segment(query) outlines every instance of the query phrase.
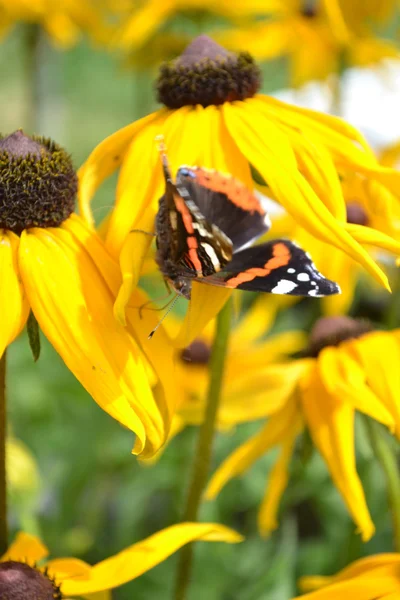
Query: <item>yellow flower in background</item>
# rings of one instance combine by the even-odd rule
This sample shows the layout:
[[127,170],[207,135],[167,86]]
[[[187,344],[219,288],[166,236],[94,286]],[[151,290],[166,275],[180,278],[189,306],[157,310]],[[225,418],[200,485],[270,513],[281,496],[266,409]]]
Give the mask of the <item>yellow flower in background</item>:
[[[387,278],[358,241],[359,230],[347,231],[345,206],[338,173],[350,170],[377,181],[394,193],[400,193],[400,173],[379,165],[360,133],[342,120],[313,111],[298,108],[256,93],[260,85],[258,69],[248,54],[232,55],[206,36],[199,36],[178,59],[162,67],[158,83],[159,98],[166,107],[124,128],[103,141],[93,152],[80,170],[80,206],[82,214],[89,224],[93,225],[90,203],[95,192],[105,178],[121,166],[117,189],[116,204],[105,226],[105,244],[115,259],[120,259],[124,285],[116,313],[123,321],[123,307],[139,278],[142,262],[152,239],[149,235],[140,234],[137,230],[152,232],[159,199],[164,191],[163,175],[154,138],[159,135],[164,135],[173,174],[183,164],[196,164],[231,174],[253,189],[252,168],[267,182],[272,195],[311,234],[349,255],[363,266],[383,285],[387,286]],[[200,331],[213,314],[205,315],[204,308],[214,302],[216,314],[226,297],[226,290],[211,290],[195,291],[201,286],[195,285],[192,292],[202,298],[192,298],[191,324]]]
[[[88,228],[81,218],[73,214],[77,181],[69,156],[54,142],[41,138],[29,138],[19,131],[0,140],[0,273],[2,284],[0,311],[2,318],[0,330],[0,356],[23,329],[31,309],[45,335],[75,376],[99,405],[115,419],[136,433],[135,453],[150,455],[158,450],[167,438],[174,405],[172,352],[169,341],[161,329],[150,350],[147,335],[157,320],[148,313],[143,320],[137,319],[137,309],[128,308],[129,329],[116,322],[113,315],[113,303],[121,281],[118,267],[94,231]],[[138,290],[133,299],[139,307],[145,299]],[[153,385],[162,388],[156,403],[152,389]]]
[[[217,422],[219,427],[223,429],[229,428],[243,421],[255,420],[264,416],[266,404],[272,406],[274,402],[274,391],[270,396],[259,382],[263,371],[269,364],[280,361],[304,348],[305,334],[300,331],[292,331],[272,335],[264,339],[265,324],[268,324],[267,307],[263,306],[262,315],[257,305],[251,308],[232,331],[226,361],[223,384]],[[214,330],[214,322],[204,330],[203,334],[182,351],[178,351],[176,365],[176,382],[178,402],[170,432],[175,434],[187,425],[200,425],[203,420],[206,395],[209,383],[209,362]],[[272,308],[271,320],[275,314]]]
[[400,581],[399,577],[400,563],[400,555],[393,553],[383,553],[377,555],[364,558],[356,561],[349,566],[340,571],[337,575],[329,577],[319,576],[308,576],[301,578],[299,585],[302,590],[309,593],[298,597],[298,600],[389,600],[397,600],[400,596]]
[[277,517],[280,500],[288,482],[290,462],[298,435],[307,427],[314,445],[324,458],[334,483],[341,495],[364,541],[369,540],[375,531],[367,506],[362,485],[356,470],[354,442],[354,412],[359,411],[386,425],[400,437],[400,411],[398,400],[400,389],[400,380],[397,366],[400,359],[400,330],[389,332],[369,332],[366,324],[346,317],[325,317],[316,323],[310,339],[309,357],[265,368],[259,379],[259,385],[274,399],[273,403],[265,405],[265,414],[269,419],[261,431],[234,451],[217,470],[210,481],[206,495],[208,499],[215,498],[228,481],[246,471],[259,458],[274,447],[278,447],[280,451],[276,462],[270,474],[265,495],[259,511],[259,528],[264,536],[277,526]]
[[64,598],[76,597],[95,600],[111,600],[111,590],[133,580],[163,561],[187,543],[195,541],[205,541],[235,543],[242,541],[241,535],[224,526],[206,523],[185,523],[169,527],[129,547],[115,555],[92,566],[79,559],[71,558],[58,558],[44,561],[49,551],[37,537],[24,533],[19,533],[7,552],[0,560],[0,583],[2,598],[15,597],[26,598],[39,598],[43,600],[60,600]]
[[42,26],[55,45],[65,49],[77,43],[82,32],[92,34],[94,38],[105,38],[106,27],[104,17],[100,11],[105,8],[104,3],[94,0],[0,0],[0,35],[5,35],[15,23],[22,22]]
[[373,35],[370,28],[370,19],[379,18],[391,10],[383,5],[394,2],[381,3],[357,1],[353,3],[346,0],[323,0],[314,3],[303,0],[278,0],[271,5],[267,1],[263,14],[264,18],[254,23],[218,33],[216,37],[220,43],[234,50],[245,47],[259,60],[269,60],[284,56],[289,57],[290,79],[293,86],[300,86],[311,80],[325,80],[331,73],[338,73],[346,66],[368,66],[387,58],[399,58],[399,51],[395,44]]

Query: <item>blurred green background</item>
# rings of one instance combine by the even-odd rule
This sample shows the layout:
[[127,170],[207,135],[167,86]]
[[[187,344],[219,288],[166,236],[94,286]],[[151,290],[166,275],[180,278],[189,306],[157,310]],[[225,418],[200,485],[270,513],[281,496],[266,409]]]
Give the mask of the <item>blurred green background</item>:
[[[8,383],[10,421],[13,433],[27,444],[37,460],[41,481],[37,490],[13,493],[11,519],[13,531],[24,528],[41,536],[54,556],[73,555],[93,563],[179,520],[182,508],[194,446],[196,430],[189,428],[173,440],[160,461],[152,467],[141,465],[130,453],[133,442],[132,435],[107,416],[84,391],[43,338],[41,357],[37,364],[33,363],[25,333],[10,347]],[[314,453],[307,463],[302,458],[301,443],[292,466],[291,484],[284,497],[280,527],[267,541],[259,538],[256,526],[257,508],[262,497],[272,456],[261,459],[249,473],[227,485],[216,502],[203,505],[201,519],[224,523],[235,528],[246,536],[246,542],[237,546],[199,543],[197,548],[191,600],[287,600],[296,594],[296,579],[303,573],[332,573],[360,555],[391,549],[391,534],[383,479],[358,423],[358,466],[378,533],[368,545],[362,545],[320,458]],[[151,76],[135,74],[123,68],[119,60],[83,42],[69,52],[59,52],[42,39],[40,52],[43,59],[39,69],[40,105],[36,120],[26,112],[29,87],[24,56],[25,29],[21,25],[0,47],[0,91],[1,133],[6,134],[18,128],[52,137],[69,150],[77,168],[101,139],[154,108]],[[120,600],[147,600],[171,597],[176,560],[175,556],[138,579],[114,591],[114,598]],[[245,425],[228,434],[217,434],[214,467],[261,425]],[[96,217],[100,220],[113,204],[114,177],[103,186],[96,199]],[[266,67],[265,91],[280,88],[286,81],[285,62]],[[282,320],[282,327],[292,319],[289,310]]]

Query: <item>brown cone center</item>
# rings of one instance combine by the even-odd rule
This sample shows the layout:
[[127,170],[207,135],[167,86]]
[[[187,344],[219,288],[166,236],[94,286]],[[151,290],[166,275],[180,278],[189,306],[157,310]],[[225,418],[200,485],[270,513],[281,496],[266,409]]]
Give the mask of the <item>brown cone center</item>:
[[322,350],[328,346],[336,346],[347,340],[357,338],[369,332],[373,329],[369,322],[345,316],[336,316],[334,317],[323,317],[317,320],[311,331],[309,338],[309,348],[306,356],[317,357]]
[[42,572],[24,563],[13,561],[0,562],[0,600],[61,600],[62,596],[59,586]]
[[363,206],[356,201],[351,201],[347,203],[346,208],[347,222],[353,224],[361,225],[363,226],[367,226],[369,221],[368,216]]
[[210,347],[206,343],[201,340],[194,340],[189,346],[182,351],[181,355],[181,359],[189,364],[196,365],[204,365],[208,364],[210,358],[211,352]]

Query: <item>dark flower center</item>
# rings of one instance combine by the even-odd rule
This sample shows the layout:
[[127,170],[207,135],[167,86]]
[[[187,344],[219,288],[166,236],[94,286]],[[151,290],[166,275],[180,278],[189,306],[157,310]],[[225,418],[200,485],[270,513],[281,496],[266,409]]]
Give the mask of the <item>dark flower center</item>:
[[358,319],[354,319],[346,316],[338,316],[334,317],[323,317],[317,320],[311,331],[309,339],[309,346],[306,355],[310,357],[317,357],[322,350],[328,346],[336,346],[345,341],[350,339],[354,339],[372,331],[373,329],[370,323],[366,321]]
[[44,573],[24,563],[13,561],[0,562],[0,600],[62,600],[62,594],[59,586]]
[[204,365],[208,364],[210,357],[211,352],[210,348],[206,343],[201,340],[194,340],[188,347],[183,350],[181,354],[181,358],[183,361],[193,365]]
[[369,222],[368,216],[365,210],[362,205],[361,205],[356,201],[351,201],[346,204],[347,221],[348,223],[360,225],[367,226]]
[[74,211],[77,188],[77,178],[69,156],[60,146],[48,139],[34,136],[30,138],[21,131],[17,131],[7,137],[0,137],[0,228],[7,229],[19,234],[25,229],[33,227],[57,227]]
[[179,57],[162,65],[157,83],[158,101],[170,108],[175,109],[188,105],[202,105],[203,107],[241,100],[252,97],[259,89],[261,82],[261,72],[251,56],[245,52],[237,54],[226,50],[207,36],[201,35],[194,40]]
[[301,15],[304,17],[309,18],[313,18],[318,15],[317,14],[317,10],[316,1],[314,0],[305,0],[301,9]]

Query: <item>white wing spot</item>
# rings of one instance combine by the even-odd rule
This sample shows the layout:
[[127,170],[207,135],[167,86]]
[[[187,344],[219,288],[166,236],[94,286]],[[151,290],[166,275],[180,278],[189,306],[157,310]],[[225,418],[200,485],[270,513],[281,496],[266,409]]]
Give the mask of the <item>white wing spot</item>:
[[316,286],[317,286],[317,283],[315,281],[311,281],[311,285]]
[[293,268],[288,268],[287,271],[289,273],[295,273],[295,269]]
[[297,284],[289,280],[281,279],[278,283],[271,291],[272,293],[279,294],[288,294],[298,286]]
[[299,273],[297,276],[297,280],[303,282],[309,281],[310,280],[310,276],[307,273],[303,272],[304,273]]
[[308,295],[314,297],[319,297],[323,296],[319,293],[319,289],[318,287],[315,289],[313,289],[308,292]]
[[213,265],[216,269],[219,269],[221,265],[217,255],[214,249],[210,244],[203,242],[202,241],[202,246],[205,251],[211,260],[211,261]]

